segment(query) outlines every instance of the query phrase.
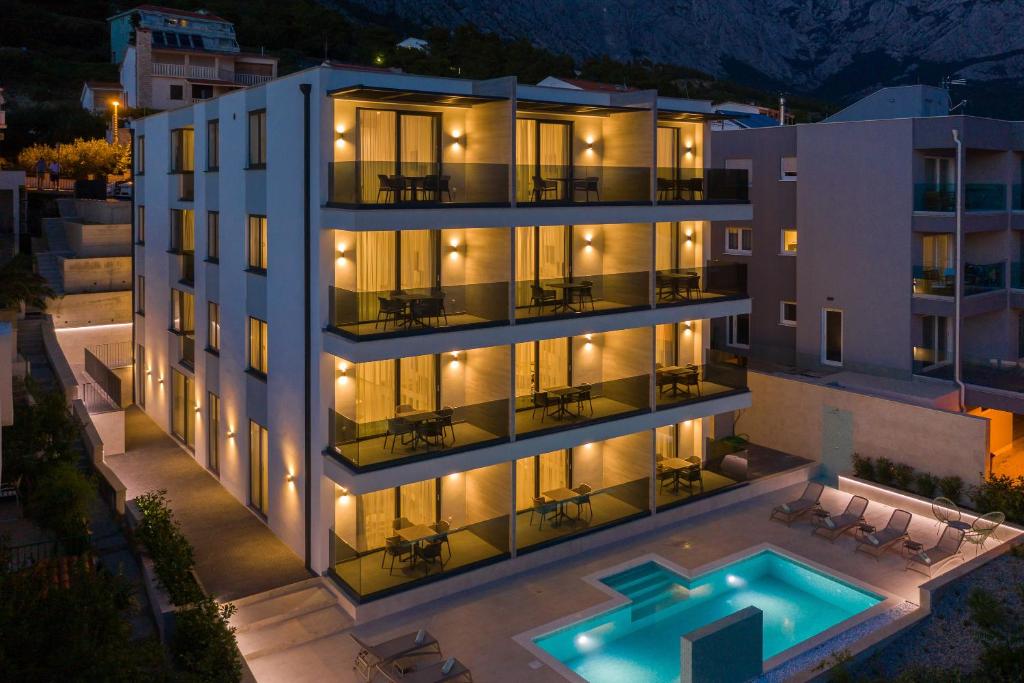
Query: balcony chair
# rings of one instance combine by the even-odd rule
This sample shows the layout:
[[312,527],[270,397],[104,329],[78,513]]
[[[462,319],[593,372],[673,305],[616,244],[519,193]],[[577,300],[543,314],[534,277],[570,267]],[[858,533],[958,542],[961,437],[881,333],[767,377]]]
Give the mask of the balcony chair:
[[557,181],[551,180],[547,180],[539,176],[532,176],[533,185],[532,194],[535,201],[539,202],[547,198],[550,193],[550,199],[558,200],[558,185]]
[[668,299],[674,299],[676,295],[672,279],[660,274],[656,274],[655,279],[657,298],[660,301]]
[[535,284],[531,286],[531,300],[529,308],[531,311],[534,306],[538,307],[540,313],[543,313],[544,306],[548,304],[557,305],[558,301],[558,291],[546,289]]
[[674,471],[666,468],[660,464],[656,464],[656,474],[659,484],[659,493],[663,490],[666,484],[671,486],[674,485],[676,476]]
[[594,193],[598,202],[601,201],[599,190],[599,177],[589,176],[587,177],[574,179],[572,183],[573,197],[573,201],[576,201],[576,194],[579,192],[585,192],[585,202],[590,202],[590,193]]
[[403,419],[399,418],[389,418],[387,421],[387,431],[385,435],[384,446],[386,450],[388,438],[392,439],[390,451],[393,454],[396,443],[400,440],[403,446],[410,442],[406,439],[407,435],[414,434],[414,426]]
[[414,549],[415,558],[424,562],[426,572],[429,576],[431,566],[436,562],[443,572],[445,561],[442,554],[442,541],[438,540],[433,540],[425,543]]
[[375,323],[375,329],[383,322],[384,326],[384,330],[386,330],[388,322],[393,322],[396,326],[403,325],[405,314],[405,303],[400,300],[378,296],[379,309]]
[[437,175],[429,175],[424,178],[423,187],[424,193],[429,197],[432,192],[438,201],[442,201],[442,194],[446,194],[449,202],[454,201],[453,194],[453,190],[450,183],[451,177],[448,175],[435,176]]
[[450,431],[453,443],[455,442],[455,435],[453,421],[454,407],[446,406],[437,411],[437,412],[440,417],[438,421],[441,423],[442,429]]
[[553,407],[557,408],[560,404],[559,399],[551,397],[547,392],[541,391],[539,392],[534,392],[532,396],[532,401],[533,409],[530,418],[534,418],[537,410],[540,409],[542,412],[541,423],[548,414],[548,410]]
[[664,200],[669,200],[674,198],[676,186],[674,180],[670,178],[664,178],[658,177],[656,180],[657,198],[659,201]]
[[533,498],[533,506],[531,509],[529,524],[532,526],[534,514],[540,515],[539,529],[542,530],[544,521],[549,515],[553,514],[557,515],[558,511],[558,503],[554,501],[549,501],[542,496]]
[[450,525],[448,521],[440,520],[430,527],[438,533],[437,540],[447,546],[448,550],[448,555],[449,561],[452,555],[452,552],[448,533],[450,529]]
[[689,199],[692,201],[703,200],[705,196],[704,191],[704,178],[689,178],[681,181],[681,190],[689,195]]
[[682,470],[679,475],[680,481],[686,483],[690,495],[692,496],[695,483],[699,485],[700,493],[704,493],[704,487],[701,469],[698,465],[697,467],[688,467]]
[[591,520],[593,517],[593,510],[591,500],[592,487],[585,483],[581,483],[580,485],[572,489],[575,492],[580,495],[571,501],[577,505],[577,519],[579,519],[581,515],[582,506],[588,507]]
[[[388,177],[384,174],[378,174],[378,183],[379,181],[376,203],[388,203],[390,197],[393,201],[394,192],[392,185]],[[382,193],[384,197],[384,202],[381,202],[381,197]]]
[[695,387],[698,397],[702,396],[700,373],[699,369],[695,369],[691,372],[687,372],[680,375],[678,379],[679,384],[683,386],[687,394],[690,394],[690,387]]
[[577,388],[578,390],[576,394],[577,409],[580,415],[582,415],[583,404],[587,403],[589,407],[590,413],[592,416],[594,413],[592,398],[592,385],[588,383],[581,383]]
[[589,280],[581,280],[579,284],[582,286],[576,289],[576,296],[581,310],[585,309],[585,303],[589,300],[592,312],[595,308],[593,293],[594,282]]
[[446,325],[448,324],[445,306],[446,294],[444,290],[438,287],[432,287],[430,291],[430,297],[437,300],[440,306],[441,316],[444,317]]
[[412,555],[413,550],[411,545],[398,536],[385,538],[385,547],[382,556],[381,568],[383,569],[385,561],[389,556],[391,559],[389,571],[390,576],[393,572],[395,561],[406,562]]
[[[427,298],[411,301],[409,309],[409,316],[412,323],[418,323],[426,327],[440,326],[441,319],[444,318],[445,325],[449,324],[444,310],[443,299],[435,298]],[[436,321],[436,325],[432,325],[428,324],[431,320]]]
[[407,178],[400,175],[395,175],[386,177],[387,183],[391,190],[395,203],[397,203],[411,197],[407,196],[411,189]]
[[432,419],[418,423],[415,427],[416,440],[422,440],[427,444],[428,448],[433,446],[442,447],[446,444],[444,443],[445,425],[442,419]]

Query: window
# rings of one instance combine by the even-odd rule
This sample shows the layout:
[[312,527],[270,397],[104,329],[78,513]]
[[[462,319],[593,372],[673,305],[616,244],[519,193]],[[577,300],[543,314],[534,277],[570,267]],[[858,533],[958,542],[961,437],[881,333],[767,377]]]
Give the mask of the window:
[[822,329],[821,362],[827,365],[841,366],[843,362],[843,311],[836,309],[822,309]]
[[145,359],[145,347],[138,343],[136,354],[134,361],[135,389],[135,400],[139,407],[144,409],[146,406],[146,385],[149,378],[149,374],[146,370]]
[[207,122],[207,138],[206,163],[208,171],[216,171],[219,167],[219,120],[214,119]]
[[194,449],[195,441],[195,399],[194,392],[195,388],[194,379],[172,368],[172,418],[171,422],[172,434],[183,442],[189,449]]
[[212,301],[208,301],[208,340],[207,349],[218,353],[220,349],[220,327],[219,304]]
[[220,421],[220,403],[219,396],[212,392],[208,392],[207,407],[207,448],[208,468],[214,472],[219,472],[219,443]]
[[255,422],[250,420],[249,440],[250,470],[250,505],[263,515],[267,515],[268,503],[268,430],[264,427]]
[[729,254],[744,255],[750,255],[752,252],[752,228],[746,227],[728,227],[726,232],[725,253]]
[[136,240],[137,244],[142,245],[145,243],[145,206],[139,205],[137,208],[136,235]]
[[266,110],[257,110],[249,113],[248,121],[249,125],[248,134],[249,132],[248,164],[249,168],[263,168],[266,164],[267,141],[266,136]]
[[725,159],[725,169],[744,170],[747,172],[747,186],[752,188],[752,180],[753,176],[752,169],[752,159]]
[[797,252],[797,230],[792,228],[785,228],[781,230],[781,238],[780,255],[795,255]]
[[209,85],[192,84],[191,87],[191,98],[194,100],[202,100],[211,99],[213,96],[213,87]]
[[139,274],[136,278],[136,312],[140,315],[145,315],[145,277]]
[[267,218],[263,216],[248,216],[248,270],[265,273],[267,269]]
[[780,301],[780,315],[779,324],[784,326],[795,327],[797,323],[797,307],[796,302],[790,301]]
[[194,171],[194,132],[192,128],[173,129],[170,134],[171,136],[171,172],[176,173]]
[[253,317],[249,317],[249,369],[265,376],[268,371],[267,341],[268,327],[267,322],[261,320]]
[[951,332],[950,319],[943,316],[924,315],[922,319],[922,346],[916,353],[916,360],[922,361],[925,368],[950,362],[949,352],[951,345]]
[[169,85],[169,99],[172,100],[179,101],[183,99],[183,85]]
[[141,135],[137,137],[135,155],[136,175],[143,175],[145,166],[145,136]]
[[207,212],[207,260],[215,263],[219,262],[219,212],[213,211]]
[[728,317],[727,341],[728,345],[743,348],[749,348],[750,340],[749,336],[750,326],[749,314],[743,314]]
[[795,181],[797,178],[797,157],[781,157],[781,165],[780,180]]

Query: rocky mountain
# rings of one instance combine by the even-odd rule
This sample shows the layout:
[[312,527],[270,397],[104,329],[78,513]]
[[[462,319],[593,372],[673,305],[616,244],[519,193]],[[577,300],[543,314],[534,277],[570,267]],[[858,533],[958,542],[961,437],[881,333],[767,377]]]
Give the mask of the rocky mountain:
[[1024,78],[1024,2],[1017,0],[515,0],[349,0],[345,3],[411,26],[457,26],[466,24],[510,38],[525,37],[540,46],[584,59],[607,55],[618,60],[647,59],[686,66],[754,85],[847,100],[882,85],[917,82],[938,84],[944,76],[958,74],[969,82],[954,98],[968,97],[971,113],[1024,116],[1020,96],[1006,93],[1006,87],[1019,88]]

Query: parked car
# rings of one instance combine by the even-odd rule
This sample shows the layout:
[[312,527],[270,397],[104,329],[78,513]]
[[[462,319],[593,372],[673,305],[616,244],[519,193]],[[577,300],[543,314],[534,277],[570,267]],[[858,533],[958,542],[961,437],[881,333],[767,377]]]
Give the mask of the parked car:
[[116,199],[131,200],[133,193],[133,181],[118,181],[108,186],[108,196]]

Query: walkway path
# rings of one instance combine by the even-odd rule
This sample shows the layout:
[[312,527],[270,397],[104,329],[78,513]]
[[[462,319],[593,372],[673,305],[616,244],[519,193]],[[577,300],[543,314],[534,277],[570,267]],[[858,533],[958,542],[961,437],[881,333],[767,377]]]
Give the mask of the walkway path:
[[138,408],[127,408],[125,417],[126,455],[108,456],[105,460],[126,486],[129,500],[147,491],[165,488],[172,508],[186,536],[195,548],[196,570],[206,591],[220,601],[231,600],[280,587],[310,577],[301,559],[269,530],[265,525]]

